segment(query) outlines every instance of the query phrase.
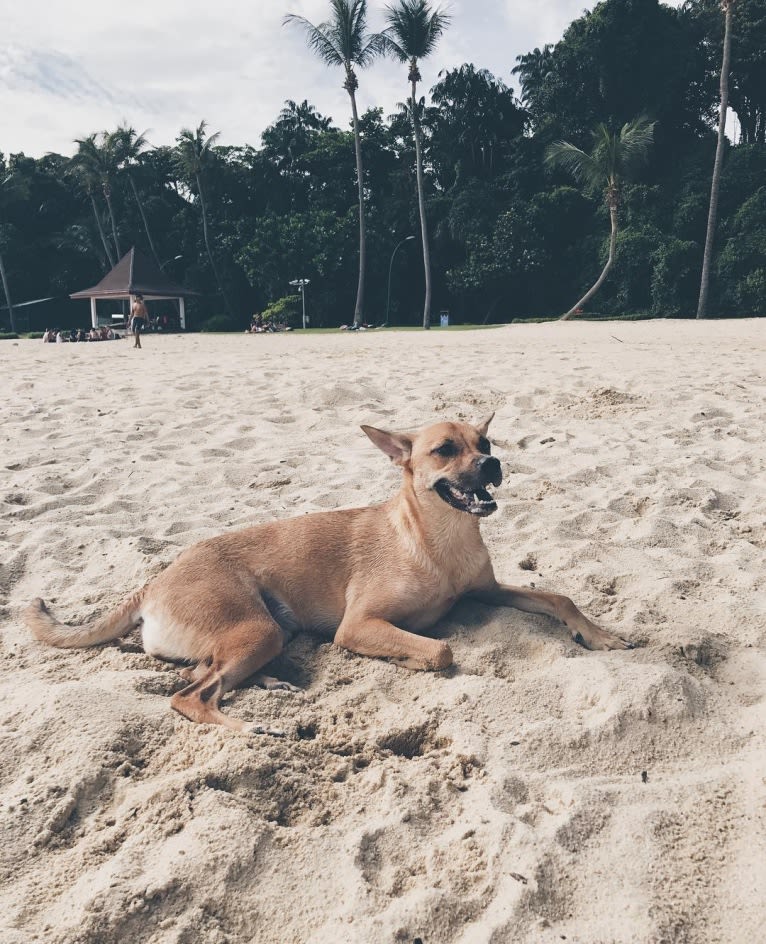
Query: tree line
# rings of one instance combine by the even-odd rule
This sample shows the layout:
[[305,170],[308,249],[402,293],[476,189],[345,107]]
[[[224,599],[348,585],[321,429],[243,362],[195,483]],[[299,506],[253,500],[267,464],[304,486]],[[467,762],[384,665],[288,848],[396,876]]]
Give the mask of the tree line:
[[[299,312],[290,281],[309,278],[307,306],[314,326],[359,322],[429,325],[434,312],[447,308],[457,321],[485,323],[577,313],[665,317],[766,315],[766,0],[688,0],[678,9],[653,0],[605,0],[572,22],[559,41],[508,63],[521,93],[474,63],[443,71],[428,95],[421,94],[419,62],[437,54],[450,17],[424,0],[399,0],[387,8],[385,31],[368,33],[366,0],[329,0],[329,19],[317,25],[290,15],[285,26],[301,30],[312,53],[337,70],[349,97],[350,121],[334,122],[296,94],[262,135],[259,145],[222,146],[205,121],[180,133],[172,145],[149,146],[145,135],[126,125],[77,139],[74,157],[0,155],[0,325],[9,321],[9,302],[62,296],[97,281],[133,244],[151,254],[165,273],[201,293],[188,309],[192,324],[213,330],[241,328],[255,311]],[[376,107],[359,113],[355,96],[365,69],[386,54],[402,63],[403,102],[391,116]],[[723,134],[727,100],[737,119],[735,141]]]

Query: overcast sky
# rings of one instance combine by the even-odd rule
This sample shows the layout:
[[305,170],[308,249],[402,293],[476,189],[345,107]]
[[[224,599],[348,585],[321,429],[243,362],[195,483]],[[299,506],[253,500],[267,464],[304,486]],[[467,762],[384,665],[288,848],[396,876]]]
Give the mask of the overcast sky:
[[[349,105],[341,71],[325,67],[307,50],[299,30],[281,25],[285,13],[298,13],[319,24],[328,14],[328,0],[130,0],[118,4],[113,0],[22,0],[0,0],[0,151],[38,156],[48,151],[72,154],[73,139],[127,121],[140,132],[149,129],[152,144],[171,144],[182,126],[195,126],[205,117],[212,130],[221,130],[221,143],[259,144],[262,130],[275,119],[285,99],[306,99],[344,128],[349,120]],[[595,4],[580,0],[451,0],[443,5],[452,13],[452,22],[432,60],[423,64],[423,88],[433,86],[439,70],[472,61],[509,83],[516,56],[558,39],[569,22]],[[359,107],[382,106],[386,115],[407,95],[405,66],[381,62],[360,75]],[[383,3],[371,2],[371,29],[381,29]]]

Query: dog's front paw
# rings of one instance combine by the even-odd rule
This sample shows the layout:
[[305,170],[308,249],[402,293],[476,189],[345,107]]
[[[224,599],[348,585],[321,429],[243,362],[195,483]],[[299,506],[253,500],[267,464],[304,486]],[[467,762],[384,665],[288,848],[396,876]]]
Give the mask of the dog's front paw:
[[633,644],[619,636],[591,624],[589,627],[585,627],[571,634],[574,641],[588,649],[605,651],[618,650],[628,650],[634,648]]

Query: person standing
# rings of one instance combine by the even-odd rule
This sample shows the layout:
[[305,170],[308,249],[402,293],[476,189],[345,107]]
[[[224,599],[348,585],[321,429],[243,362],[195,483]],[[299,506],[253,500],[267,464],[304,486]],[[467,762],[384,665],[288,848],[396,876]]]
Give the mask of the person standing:
[[131,309],[131,320],[132,328],[135,340],[134,348],[141,348],[141,340],[140,342],[141,333],[146,326],[148,321],[148,312],[142,296],[139,294],[135,296]]

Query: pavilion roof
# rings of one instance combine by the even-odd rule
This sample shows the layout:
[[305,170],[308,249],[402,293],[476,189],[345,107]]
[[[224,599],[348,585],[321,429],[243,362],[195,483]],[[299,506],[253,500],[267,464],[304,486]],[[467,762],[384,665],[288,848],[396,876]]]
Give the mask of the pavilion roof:
[[71,299],[121,297],[138,294],[148,297],[182,297],[195,295],[198,293],[187,289],[167,276],[154,261],[133,247],[100,282],[93,286],[70,295]]

